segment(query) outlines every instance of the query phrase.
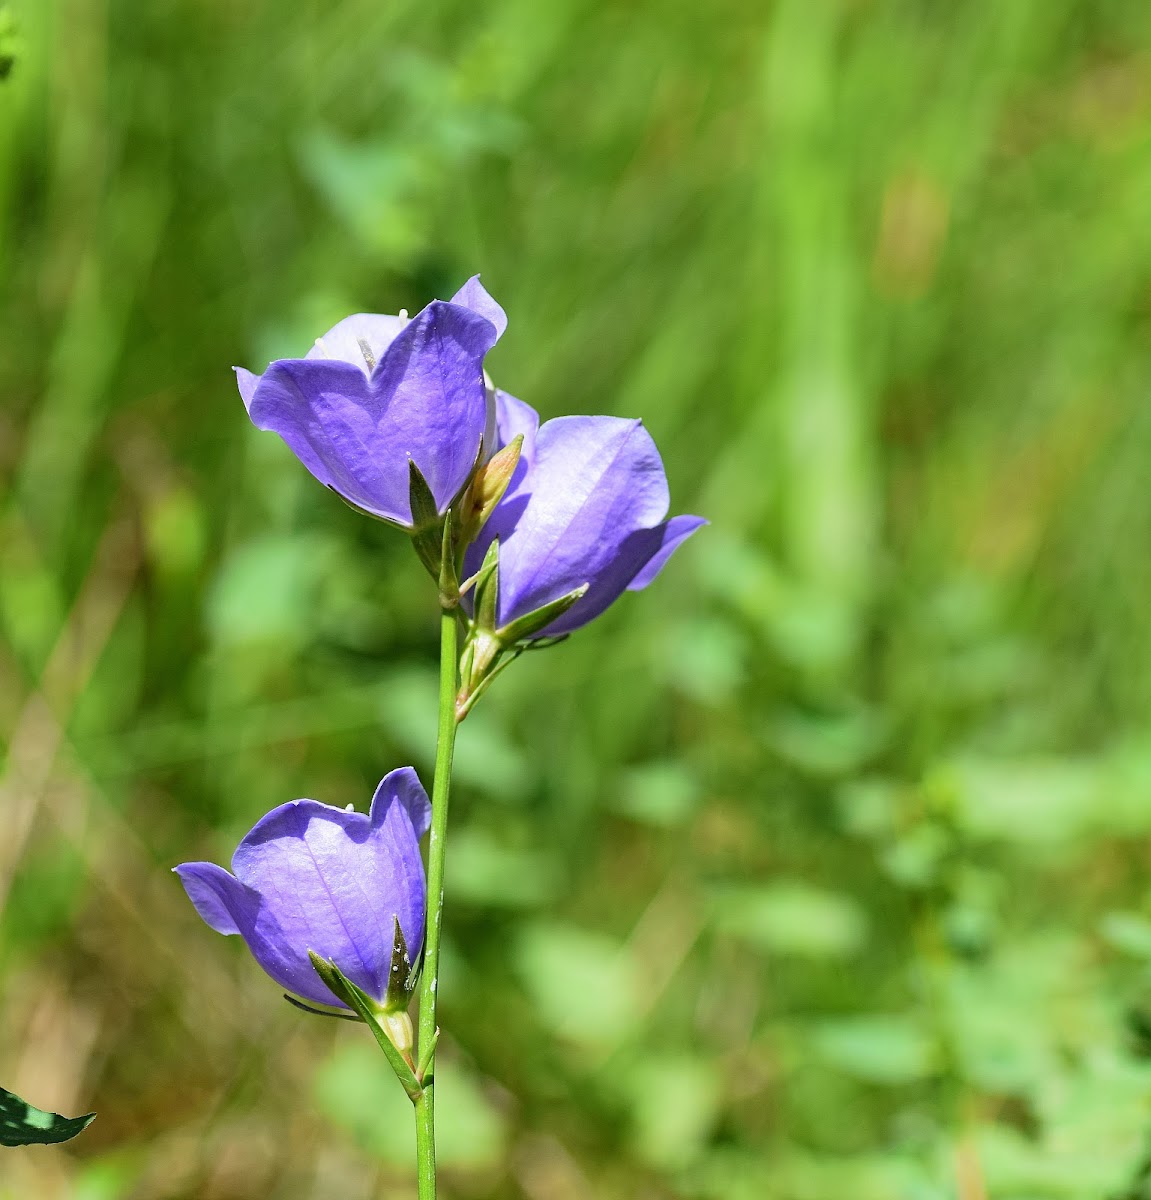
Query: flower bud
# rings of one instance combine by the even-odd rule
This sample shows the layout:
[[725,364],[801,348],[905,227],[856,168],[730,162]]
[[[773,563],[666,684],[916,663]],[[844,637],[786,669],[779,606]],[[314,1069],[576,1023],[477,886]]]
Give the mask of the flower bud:
[[523,435],[518,436],[494,454],[486,463],[479,467],[464,497],[461,509],[459,545],[468,546],[475,539],[509,486],[520,460]]

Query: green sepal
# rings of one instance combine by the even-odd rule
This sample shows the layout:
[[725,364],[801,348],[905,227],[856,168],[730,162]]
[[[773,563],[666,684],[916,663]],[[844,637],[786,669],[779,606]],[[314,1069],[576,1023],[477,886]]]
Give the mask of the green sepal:
[[302,1011],[314,1015],[338,1019],[359,1023],[363,1023],[363,1019],[354,1013],[318,1008],[305,1003],[287,993],[283,993],[283,998],[293,1006]]
[[535,633],[541,630],[564,614],[580,599],[587,593],[590,585],[585,584],[534,611],[516,619],[497,631],[497,636],[504,645],[510,646],[529,638]]
[[20,1146],[32,1144],[52,1144],[70,1140],[83,1131],[92,1121],[96,1114],[90,1113],[74,1118],[66,1118],[58,1114],[44,1111],[34,1107],[12,1092],[0,1087],[0,1146]]
[[[376,1003],[346,977],[334,963],[309,950],[308,955],[314,969],[324,983],[340,1003],[352,1009],[362,1020],[367,1021],[376,1008]],[[362,1001],[357,997],[357,993],[364,997]]]
[[422,1085],[426,1085],[429,1080],[429,1073],[433,1065],[435,1052],[441,1034],[437,1027],[426,1045],[422,1048],[417,1066],[416,1075]]
[[345,496],[330,484],[326,486],[348,507],[357,513],[405,533],[410,533],[410,529],[406,526],[399,522],[372,512],[356,504]]
[[412,529],[416,531],[439,525],[440,519],[434,496],[425,478],[413,459],[409,458],[409,496],[412,518]]
[[490,545],[480,568],[475,577],[474,623],[478,629],[489,632],[494,631],[497,618],[499,583],[499,538],[494,538]]
[[446,609],[455,608],[459,602],[459,581],[456,564],[456,557],[454,548],[452,510],[445,515],[441,539],[441,549],[438,579],[439,595],[441,606]]
[[368,1025],[409,1098],[414,1102],[421,1096],[421,1086],[415,1074],[413,1063],[395,1045],[380,1022],[380,1016],[384,1014],[381,1006],[344,975],[334,963],[309,950],[309,957],[314,969],[336,998],[353,1010]]
[[412,516],[412,527],[408,530],[417,554],[434,579],[439,580],[441,570],[442,552],[445,539],[445,522],[438,512],[434,496],[425,478],[413,460],[409,458],[409,497]]
[[515,661],[524,650],[525,646],[514,646],[506,649],[497,649],[495,657],[488,660],[488,665],[478,672],[473,669],[467,690],[457,695],[456,710],[457,723],[464,720],[478,700],[491,685],[495,679]]
[[548,648],[562,643],[569,639],[571,635],[569,632],[557,635],[551,635],[535,639],[526,644],[525,650],[539,650]]
[[398,918],[394,918],[394,933],[388,985],[383,1004],[385,1011],[397,1011],[406,1009],[413,993],[418,976],[418,964],[413,964],[407,946]]
[[475,646],[474,639],[469,636],[466,641],[459,665],[459,678],[461,682],[461,687],[471,682],[475,658]]

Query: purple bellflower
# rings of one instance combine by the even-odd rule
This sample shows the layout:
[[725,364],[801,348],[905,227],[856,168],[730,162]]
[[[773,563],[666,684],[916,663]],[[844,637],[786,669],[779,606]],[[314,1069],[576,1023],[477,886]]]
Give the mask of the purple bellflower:
[[[261,967],[281,986],[302,999],[335,1007],[341,1006],[311,965],[309,950],[334,963],[349,979],[385,1008],[405,1006],[413,984],[411,962],[418,960],[423,943],[426,883],[418,842],[430,824],[430,804],[413,768],[392,770],[377,786],[369,816],[304,799],[282,804],[260,820],[241,842],[232,859],[233,874],[210,862],[191,862],[174,868],[199,914],[217,933],[241,935]],[[395,954],[397,922],[407,951]]]
[[361,314],[345,318],[318,340],[303,359],[276,359],[261,376],[236,367],[238,387],[252,421],[259,429],[277,432],[313,476],[358,509],[405,528],[413,527],[409,461],[422,473],[441,516],[469,480],[486,433],[490,437],[493,416],[482,361],[506,328],[506,316],[475,276],[447,302],[435,300],[413,317]]
[[664,468],[656,446],[641,421],[605,416],[563,416],[540,425],[538,414],[529,405],[503,392],[496,392],[497,442],[501,447],[522,434],[520,460],[505,493],[465,557],[465,575],[478,573],[492,541],[499,538],[498,579],[495,625],[499,631],[586,585],[586,591],[557,617],[528,635],[540,639],[569,633],[597,617],[626,590],[641,590],[653,581],[675,550],[706,521],[697,515],[667,518],[669,492]]

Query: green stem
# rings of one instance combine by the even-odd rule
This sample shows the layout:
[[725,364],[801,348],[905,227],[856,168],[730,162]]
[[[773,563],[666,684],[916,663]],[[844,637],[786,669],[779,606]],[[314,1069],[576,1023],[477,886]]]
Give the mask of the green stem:
[[421,1200],[434,1199],[436,1192],[436,1173],[432,1087],[428,1085],[415,1103],[418,1185],[418,1194]]
[[421,1062],[426,1062],[422,1091],[415,1105],[416,1119],[419,1200],[436,1200],[436,1180],[434,1128],[434,1041],[437,1032],[436,1011],[440,939],[442,923],[444,864],[450,781],[457,725],[455,703],[458,685],[457,670],[457,616],[454,608],[442,611],[438,736],[432,802],[432,820],[428,853],[427,928],[422,970],[418,1023],[418,1044]]

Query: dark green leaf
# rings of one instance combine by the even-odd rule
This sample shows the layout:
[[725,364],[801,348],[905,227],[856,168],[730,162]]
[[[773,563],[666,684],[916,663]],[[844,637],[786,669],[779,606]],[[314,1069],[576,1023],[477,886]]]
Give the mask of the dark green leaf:
[[15,1146],[34,1144],[52,1144],[69,1140],[83,1131],[95,1117],[94,1112],[75,1118],[66,1118],[54,1113],[46,1112],[36,1108],[13,1093],[0,1087],[0,1145]]

